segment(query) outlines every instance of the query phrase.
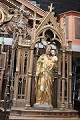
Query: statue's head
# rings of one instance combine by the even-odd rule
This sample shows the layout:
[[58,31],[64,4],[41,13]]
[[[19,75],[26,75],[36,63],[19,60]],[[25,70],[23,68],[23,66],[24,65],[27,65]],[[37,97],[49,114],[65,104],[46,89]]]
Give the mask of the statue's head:
[[52,48],[51,45],[47,45],[46,50],[46,54],[50,55],[51,53]]

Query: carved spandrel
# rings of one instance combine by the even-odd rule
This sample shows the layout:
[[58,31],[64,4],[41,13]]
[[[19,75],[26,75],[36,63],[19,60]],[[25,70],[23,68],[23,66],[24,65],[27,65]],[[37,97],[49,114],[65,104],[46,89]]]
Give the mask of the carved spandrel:
[[23,46],[30,46],[31,44],[31,40],[23,39],[25,40],[20,41],[18,44],[18,45]]
[[4,9],[0,8],[0,26],[4,24],[6,22],[10,21],[12,19],[13,15],[9,14],[9,12],[6,12]]
[[28,26],[28,19],[25,19],[24,15],[23,17],[23,13],[21,13],[20,17],[17,23],[17,27],[19,28],[19,40],[18,45],[25,46],[29,46],[30,45],[31,35],[30,36],[31,33],[27,30],[29,29]]
[[[14,41],[18,43],[18,45],[24,46],[28,45],[28,46],[30,45],[31,35],[31,29],[28,25],[28,20],[29,16],[31,16],[30,12],[28,11],[29,12],[25,12],[25,8],[26,7],[22,6],[19,11],[18,9],[13,10],[13,8],[10,8],[5,11],[6,10],[2,8],[2,10],[0,7],[0,27],[1,25],[0,29],[0,33],[2,34],[6,34],[10,35],[10,37],[13,37]],[[12,34],[14,36],[11,36]],[[23,37],[18,37],[21,36]]]
[[8,23],[12,20],[13,16],[13,14],[10,14],[8,10],[7,11],[1,7],[0,10],[0,33],[2,34],[6,34],[11,33],[12,30],[11,29],[10,25]]

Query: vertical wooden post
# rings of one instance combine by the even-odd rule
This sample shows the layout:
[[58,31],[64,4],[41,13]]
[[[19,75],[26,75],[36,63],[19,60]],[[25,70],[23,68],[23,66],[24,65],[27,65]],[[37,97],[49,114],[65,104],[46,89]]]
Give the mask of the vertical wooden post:
[[70,51],[69,56],[69,108],[72,109],[72,55]]
[[3,69],[1,70],[0,71],[0,101],[1,99],[2,87],[3,79],[4,69]]
[[61,108],[64,108],[65,106],[65,50],[63,48],[63,55],[62,68],[62,95],[61,104]]
[[28,75],[29,63],[30,56],[29,53],[29,48],[28,51],[27,55],[27,59],[26,63],[27,61],[26,72],[25,77],[26,81],[25,86],[25,103],[27,99],[27,94],[28,82]]
[[14,84],[14,96],[13,100],[15,101],[17,99],[18,91],[18,84],[19,76],[20,64],[20,48],[18,48],[17,58],[16,71]]
[[72,48],[71,47],[72,41],[70,41],[68,42],[69,50],[69,108],[72,109]]
[[27,93],[26,104],[26,108],[29,107],[30,107],[30,100],[31,90],[31,86],[32,72],[33,64],[33,60],[34,54],[33,56],[34,52],[34,45],[36,33],[36,27],[35,29],[36,23],[36,12],[34,12],[34,16],[33,27],[33,32],[31,42],[30,55],[29,63],[28,76],[28,87],[27,85],[28,89],[27,87]]
[[61,89],[61,59],[62,55],[61,57],[61,52],[59,52],[58,63],[58,84],[57,97],[57,103],[58,109],[60,106],[60,101],[61,103],[60,99]]
[[26,104],[26,108],[29,107],[30,107],[30,100],[31,88],[31,83],[32,73],[33,61],[33,55],[34,49],[30,49],[30,59],[29,63],[30,61],[29,65],[28,76],[28,80],[27,91]]
[[[1,99],[2,88],[3,78],[4,73],[6,62],[6,57],[7,57],[5,52],[2,51],[0,55],[0,57],[1,61],[0,61],[2,64],[2,68],[0,70],[0,101]],[[5,57],[2,57],[3,56]],[[3,59],[4,59],[4,60],[3,61]]]
[[66,107],[68,110],[69,104],[69,54],[67,52],[67,100]]

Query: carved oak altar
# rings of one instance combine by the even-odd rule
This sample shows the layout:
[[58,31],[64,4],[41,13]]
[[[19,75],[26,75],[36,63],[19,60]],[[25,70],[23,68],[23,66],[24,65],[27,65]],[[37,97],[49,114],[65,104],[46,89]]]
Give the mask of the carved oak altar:
[[[51,120],[53,116],[54,117],[62,114],[62,117],[74,117],[74,112],[77,117],[77,112],[73,111],[66,111],[66,109],[72,109],[72,61],[72,57],[71,42],[65,43],[64,31],[63,30],[60,26],[60,22],[57,22],[57,17],[55,17],[55,13],[51,3],[50,10],[47,12],[43,11],[35,5],[35,12],[34,9],[33,9],[27,8],[29,6],[22,4],[21,5],[22,0],[16,0],[16,1],[19,6],[15,6],[13,3],[9,3],[13,5],[12,9],[7,8],[7,11],[3,10],[5,9],[0,9],[0,34],[4,36],[6,33],[10,37],[12,37],[13,41],[11,51],[10,58],[10,62],[9,66],[7,60],[6,63],[7,68],[7,70],[5,66],[5,71],[9,70],[8,71],[10,74],[10,98],[13,102],[12,106],[12,110],[10,115],[10,119],[16,119],[19,114],[22,120],[22,115],[30,118],[30,115],[35,116],[40,118],[42,115],[42,119],[44,118],[43,115],[46,117],[47,115]],[[57,67],[52,74],[54,75],[54,81],[52,84],[52,102],[51,106],[48,106],[48,104],[45,104],[41,106],[39,105],[35,107],[34,108],[36,102],[35,85],[37,62],[39,58],[43,54],[45,54],[46,47],[47,45],[51,45],[53,50],[55,50],[58,58],[57,65]],[[29,1],[28,3],[23,0],[23,3],[26,3],[32,6],[32,5]],[[7,57],[8,59],[9,52],[8,50],[6,59]],[[45,107],[45,110],[41,110],[39,109],[44,109]],[[65,110],[64,112],[62,111],[61,113],[61,110]],[[52,111],[47,111],[47,110],[51,110]],[[2,92],[1,90],[0,93]],[[53,108],[54,110],[51,109]],[[28,115],[29,112],[29,117]],[[34,4],[33,7],[34,8]]]

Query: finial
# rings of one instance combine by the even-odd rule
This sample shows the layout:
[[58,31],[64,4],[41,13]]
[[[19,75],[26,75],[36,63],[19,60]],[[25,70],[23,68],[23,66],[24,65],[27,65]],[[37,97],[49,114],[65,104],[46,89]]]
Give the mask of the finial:
[[51,5],[49,7],[49,11],[52,12],[54,10],[53,3],[51,3]]

